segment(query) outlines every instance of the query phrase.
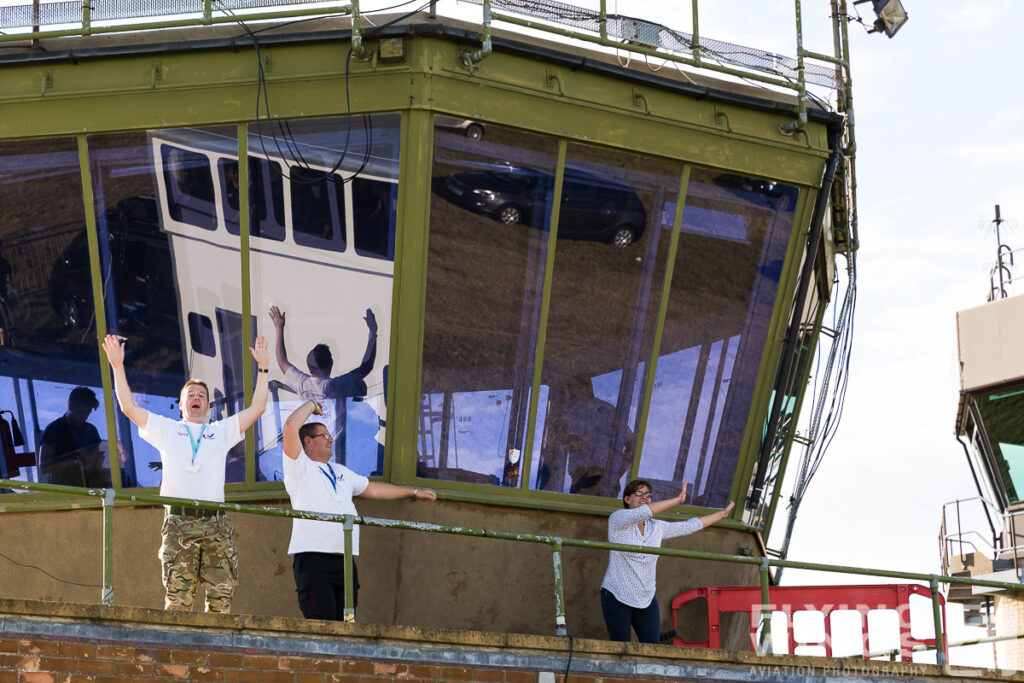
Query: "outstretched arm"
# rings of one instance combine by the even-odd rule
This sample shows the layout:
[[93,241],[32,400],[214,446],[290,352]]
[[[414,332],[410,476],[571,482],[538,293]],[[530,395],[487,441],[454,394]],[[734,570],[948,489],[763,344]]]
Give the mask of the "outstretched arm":
[[299,430],[306,422],[311,415],[322,415],[322,407],[314,400],[308,400],[291,413],[284,423],[282,432],[283,450],[288,458],[296,459],[303,449],[299,435]]
[[268,385],[269,351],[267,341],[262,335],[255,340],[255,347],[250,350],[258,366],[257,379],[251,404],[239,413],[239,432],[244,432],[256,422],[265,410],[268,397]]
[[281,372],[286,374],[292,366],[288,361],[284,339],[285,315],[277,306],[271,306],[270,311],[270,316],[275,328],[276,336],[276,342],[275,346],[276,358]]
[[725,508],[716,512],[703,516],[699,518],[704,529],[727,517],[736,504],[732,501],[730,501]]
[[120,408],[127,417],[141,429],[145,428],[148,421],[149,412],[135,403],[126,377],[124,366],[124,345],[116,336],[107,334],[102,345],[107,357],[114,376],[114,382],[115,394]]
[[393,500],[406,498],[411,499],[430,501],[435,501],[437,497],[436,493],[431,489],[416,487],[415,488],[395,485],[383,482],[370,482],[367,488],[359,497],[380,500]]
[[653,515],[657,515],[670,509],[684,502],[687,496],[686,491],[688,482],[685,479],[682,484],[680,492],[675,497],[647,503]]

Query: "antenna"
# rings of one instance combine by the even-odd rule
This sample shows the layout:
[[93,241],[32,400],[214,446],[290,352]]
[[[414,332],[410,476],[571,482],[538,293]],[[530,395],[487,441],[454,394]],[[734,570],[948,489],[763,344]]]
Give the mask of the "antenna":
[[[1000,205],[995,205],[995,232],[997,240],[997,262],[990,276],[990,290],[988,301],[992,301],[998,298],[1005,298],[1008,296],[1005,286],[1013,281],[1011,268],[1014,264],[1013,252],[1008,245],[1002,243],[1000,229],[1003,222],[1001,216]],[[995,285],[995,270],[999,275],[999,285],[998,294]],[[1003,259],[1008,255],[1009,266]]]

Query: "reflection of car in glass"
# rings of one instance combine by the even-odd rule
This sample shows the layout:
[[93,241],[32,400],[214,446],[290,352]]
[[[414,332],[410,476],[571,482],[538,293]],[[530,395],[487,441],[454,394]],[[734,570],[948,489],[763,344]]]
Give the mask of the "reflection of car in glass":
[[712,182],[722,187],[737,189],[747,192],[765,195],[772,197],[780,197],[786,187],[776,181],[731,174],[719,174],[713,178]]
[[[559,237],[605,241],[620,247],[628,246],[642,234],[647,220],[646,210],[633,188],[614,180],[588,173],[578,169],[566,168],[564,180],[558,230]],[[445,187],[451,201],[464,207],[492,216],[497,220],[508,225],[534,222],[533,209],[535,205],[545,206],[549,190],[553,185],[553,176],[549,173],[524,167],[509,167],[497,170],[456,172],[446,180]]]
[[435,117],[435,125],[440,128],[458,132],[473,140],[479,140],[483,138],[485,131],[485,125],[477,121],[438,114]]
[[[177,303],[168,238],[159,228],[155,198],[138,196],[122,200],[115,209],[108,209],[103,217],[107,229],[110,270],[109,290],[104,295],[116,298],[119,324],[123,330],[146,329],[176,337],[178,327]],[[86,234],[82,230],[54,263],[49,282],[50,303],[67,329],[82,329],[90,327],[93,322],[92,287]]]

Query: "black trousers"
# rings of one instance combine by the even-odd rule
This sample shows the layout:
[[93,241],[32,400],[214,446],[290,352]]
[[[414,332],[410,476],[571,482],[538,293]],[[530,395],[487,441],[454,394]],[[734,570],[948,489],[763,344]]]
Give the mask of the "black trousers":
[[[344,568],[344,555],[312,552],[294,554],[293,560],[293,569],[299,606],[305,618],[342,621],[344,617],[344,597],[345,591]],[[354,608],[358,603],[358,594],[359,584],[356,563],[353,557]]]

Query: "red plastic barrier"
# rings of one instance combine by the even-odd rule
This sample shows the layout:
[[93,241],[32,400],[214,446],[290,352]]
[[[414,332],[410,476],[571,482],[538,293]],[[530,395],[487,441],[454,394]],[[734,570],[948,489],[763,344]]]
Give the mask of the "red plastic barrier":
[[[911,636],[909,597],[915,594],[932,599],[931,589],[915,584],[891,584],[887,585],[823,586],[798,586],[770,587],[769,601],[772,612],[781,612],[786,615],[789,649],[791,655],[798,645],[824,646],[826,656],[832,656],[831,629],[830,615],[834,610],[855,611],[860,613],[863,654],[868,655],[867,613],[874,610],[895,610],[899,619],[901,661],[912,661],[911,650],[915,645],[935,645],[935,639],[916,639]],[[750,615],[751,642],[755,644],[761,619],[762,601],[760,586],[749,587],[699,587],[676,596],[671,605],[673,626],[678,632],[677,613],[686,603],[702,598],[707,601],[708,640],[701,642],[688,642],[677,636],[673,640],[673,645],[721,649],[721,614],[729,612],[742,612]],[[795,642],[793,628],[793,612],[814,611],[824,614],[825,639],[820,642]],[[941,608],[944,633],[946,629],[944,600],[940,594],[939,599]]]

